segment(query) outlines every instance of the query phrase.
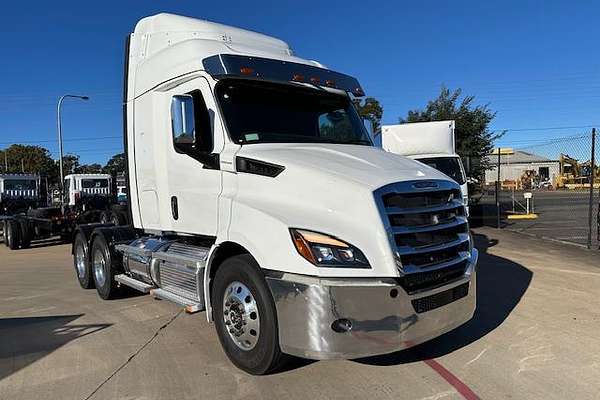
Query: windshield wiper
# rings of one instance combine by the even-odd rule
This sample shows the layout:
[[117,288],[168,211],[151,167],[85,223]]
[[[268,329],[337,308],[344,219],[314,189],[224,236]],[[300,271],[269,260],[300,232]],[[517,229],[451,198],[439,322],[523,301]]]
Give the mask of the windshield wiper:
[[342,143],[345,144],[357,144],[372,145],[372,142],[368,140],[362,139],[355,139],[357,140],[352,140],[344,142]]

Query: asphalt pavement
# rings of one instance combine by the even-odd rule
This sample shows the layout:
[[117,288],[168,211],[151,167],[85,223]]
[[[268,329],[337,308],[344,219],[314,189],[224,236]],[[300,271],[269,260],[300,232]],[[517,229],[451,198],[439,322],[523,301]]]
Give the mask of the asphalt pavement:
[[[526,213],[526,201],[523,197],[523,191],[514,192],[514,203],[512,191],[502,191],[499,196],[502,207],[501,227],[508,229],[541,237],[581,245],[587,245],[588,241],[589,207],[589,191],[532,191],[533,199],[530,206],[533,211],[539,218],[530,220],[510,220],[505,217],[511,212]],[[486,225],[495,227],[496,221],[495,197],[493,193],[488,193],[481,202]],[[599,194],[596,189],[592,204],[592,246],[598,249],[598,210]]]
[[35,244],[32,249],[11,251],[0,244],[0,399],[303,399],[541,399],[597,399],[600,392],[600,253],[541,240],[508,231],[480,228],[475,231],[476,245],[481,250],[478,274],[478,306],[474,319],[452,332],[418,347],[389,355],[357,360],[316,362],[297,360],[284,371],[266,377],[253,377],[233,367],[222,352],[213,326],[207,323],[205,313],[186,314],[174,304],[153,299],[150,295],[130,295],[113,301],[102,301],[93,290],[84,290],[79,287],[74,274],[69,246],[46,242]]

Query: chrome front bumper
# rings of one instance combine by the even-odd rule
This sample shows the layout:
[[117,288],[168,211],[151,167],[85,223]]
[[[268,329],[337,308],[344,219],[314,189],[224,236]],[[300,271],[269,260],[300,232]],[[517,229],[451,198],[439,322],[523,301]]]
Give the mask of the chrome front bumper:
[[[478,252],[474,248],[465,275],[459,280],[435,289],[409,296],[394,279],[323,279],[291,274],[268,274],[266,278],[277,308],[280,348],[285,353],[311,359],[349,359],[389,353],[416,345],[441,335],[463,324],[472,318],[476,305],[476,267]],[[463,285],[468,286],[468,293],[463,297],[429,311],[417,313],[412,301],[436,295],[438,299],[453,293]],[[341,319],[346,323],[341,325],[348,329],[340,332],[333,329],[331,324]]]

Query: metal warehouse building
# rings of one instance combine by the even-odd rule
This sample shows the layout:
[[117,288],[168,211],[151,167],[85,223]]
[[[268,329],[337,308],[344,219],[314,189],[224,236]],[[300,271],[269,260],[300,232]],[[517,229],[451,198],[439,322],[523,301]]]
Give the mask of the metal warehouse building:
[[[550,179],[550,181],[554,183],[558,177],[560,169],[558,160],[554,160],[535,154],[517,150],[510,154],[501,154],[500,159],[500,180],[518,181],[525,172],[533,170],[542,180]],[[498,160],[497,155],[491,155],[487,156],[488,162],[494,167],[485,172],[485,184],[493,184],[497,179],[497,166]]]

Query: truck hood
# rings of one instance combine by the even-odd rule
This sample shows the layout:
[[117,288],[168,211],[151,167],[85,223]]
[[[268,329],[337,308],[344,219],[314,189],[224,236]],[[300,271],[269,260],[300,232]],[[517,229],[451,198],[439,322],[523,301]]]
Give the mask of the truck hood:
[[[355,145],[315,144],[254,144],[243,146],[236,155],[283,166],[284,170],[274,178],[243,172],[237,175],[235,190],[224,190],[225,195],[232,195],[231,220],[228,234],[230,240],[240,244],[249,250],[263,268],[322,277],[398,277],[398,270],[383,218],[375,200],[375,190],[391,183],[428,179],[449,180],[445,175],[419,162],[372,147]],[[361,250],[372,266],[368,269],[357,269],[316,267],[297,254],[290,237],[289,228],[299,228],[327,234],[349,243]]]
[[243,146],[237,155],[284,166],[287,169],[297,169],[318,171],[325,174],[348,180],[373,190],[390,183],[407,180],[434,179],[441,179],[448,180],[447,176],[432,168],[403,156],[394,154],[375,147],[358,145],[320,144],[256,144]]

